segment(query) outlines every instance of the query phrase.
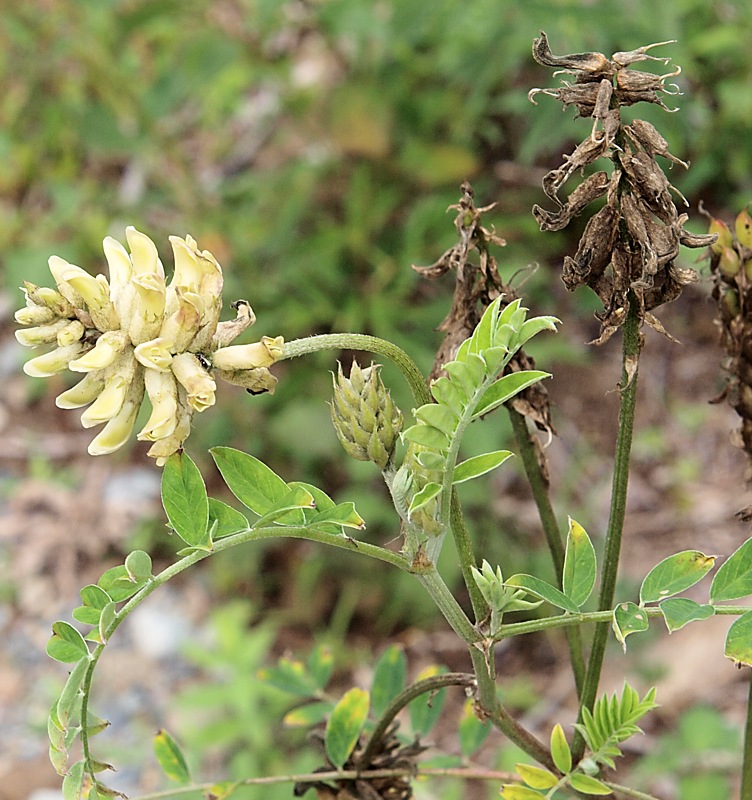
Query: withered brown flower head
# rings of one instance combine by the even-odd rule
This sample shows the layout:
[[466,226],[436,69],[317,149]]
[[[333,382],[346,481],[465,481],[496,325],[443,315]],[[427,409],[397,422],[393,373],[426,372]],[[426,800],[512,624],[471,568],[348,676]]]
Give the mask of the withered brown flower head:
[[[615,53],[609,58],[599,52],[554,56],[544,32],[533,44],[533,57],[541,65],[559,68],[555,74],[566,73],[575,78],[554,89],[533,89],[528,95],[532,102],[538,93],[553,96],[566,106],[575,105],[579,116],[593,118],[591,132],[558,167],[543,177],[543,190],[556,207],[552,212],[535,205],[532,211],[542,230],[561,230],[591,202],[605,196],[605,205],[588,221],[574,257],[565,257],[562,278],[569,291],[583,284],[593,289],[604,303],[604,311],[598,314],[602,324],[597,344],[606,341],[625,320],[631,292],[640,309],[640,319],[665,334],[660,322],[650,313],[654,308],[678,298],[683,286],[697,280],[696,272],[675,265],[680,246],[703,247],[714,241],[712,236],[697,236],[683,229],[688,216],[679,213],[669,190],[674,190],[684,205],[688,203],[669,182],[656,159],[656,155],[687,168],[688,164],[670,154],[667,142],[651,123],[638,119],[624,125],[620,109],[643,101],[666,108],[660,96],[680,94],[677,86],[665,82],[681,72],[678,67],[661,76],[631,68],[644,60],[667,64],[671,60],[647,54],[650,49],[670,42],[651,44],[632,51]],[[584,169],[600,158],[611,159],[612,169],[590,173],[563,201],[559,193],[566,181],[577,171]]]
[[[723,392],[711,402],[719,402],[726,398],[742,420],[740,426],[734,434],[732,442],[747,454],[748,460],[745,478],[748,483],[752,481],[752,217],[745,208],[737,215],[733,231],[722,220],[711,218],[709,231],[718,234],[718,239],[710,248],[710,266],[714,281],[713,296],[718,305],[717,323],[721,336],[721,343],[726,353],[723,366],[729,376]],[[752,508],[744,510],[752,520]]]

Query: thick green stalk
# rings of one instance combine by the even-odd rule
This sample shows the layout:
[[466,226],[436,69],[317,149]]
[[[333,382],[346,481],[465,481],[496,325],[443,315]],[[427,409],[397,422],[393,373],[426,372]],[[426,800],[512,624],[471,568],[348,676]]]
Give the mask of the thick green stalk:
[[[625,514],[636,401],[640,340],[638,308],[636,299],[630,295],[630,306],[623,328],[623,357],[620,401],[619,426],[615,454],[610,513],[605,548],[598,607],[600,611],[612,610],[617,579]],[[581,707],[592,709],[596,698],[609,631],[608,623],[601,623],[596,626],[581,698]],[[584,751],[584,742],[580,736],[574,741],[573,754],[577,761]]]
[[[565,555],[565,551],[558,523],[551,504],[547,482],[543,474],[525,417],[510,406],[506,405],[522,461],[537,508],[552,560],[559,588],[562,588],[562,583]],[[578,696],[581,698],[585,675],[585,665],[580,627],[567,628],[567,639],[569,647],[571,664]]]
[[352,333],[335,333],[312,336],[284,343],[283,360],[328,349],[343,350],[361,350],[380,354],[390,359],[402,372],[410,386],[417,405],[422,405],[431,401],[425,378],[413,360],[401,348],[386,340],[369,335]]
[[747,714],[744,735],[744,748],[741,781],[740,800],[747,800],[752,797],[752,673],[749,682],[750,684],[748,698]]

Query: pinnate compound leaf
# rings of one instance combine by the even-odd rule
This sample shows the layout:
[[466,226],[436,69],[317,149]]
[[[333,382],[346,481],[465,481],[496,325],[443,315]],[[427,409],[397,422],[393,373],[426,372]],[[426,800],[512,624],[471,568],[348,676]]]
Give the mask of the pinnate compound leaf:
[[558,589],[550,584],[534,576],[523,574],[518,574],[513,576],[505,582],[506,586],[523,588],[529,593],[555,606],[571,613],[578,613],[580,608],[568,597]]
[[644,631],[648,629],[649,625],[648,617],[646,612],[643,608],[632,602],[625,602],[620,604],[614,609],[612,619],[612,628],[625,653],[626,651],[626,638],[631,634]]
[[89,658],[81,658],[71,671],[57,702],[56,709],[56,721],[62,730],[67,729],[74,713],[74,709],[79,701],[81,689],[86,672],[90,662]]
[[330,760],[335,767],[340,768],[344,765],[355,747],[368,715],[369,705],[369,693],[361,688],[355,687],[347,691],[333,709],[326,727],[325,736],[325,749]]
[[534,789],[546,790],[555,786],[558,782],[558,778],[548,770],[535,766],[519,763],[515,765],[516,771],[528,786]]
[[459,722],[458,731],[461,752],[464,757],[469,758],[481,747],[490,733],[491,727],[489,722],[481,722],[474,710],[474,704],[472,700],[468,698],[465,702],[462,715]]
[[701,605],[688,598],[668,598],[658,605],[663,615],[669,633],[676,631],[693,621],[706,619],[714,615],[715,611],[712,605],[705,604]]
[[333,707],[333,703],[326,701],[316,701],[294,708],[285,714],[283,718],[283,724],[289,727],[311,727],[322,722],[331,711]]
[[311,515],[307,522],[306,526],[338,534],[342,533],[341,526],[363,531],[366,527],[366,523],[357,512],[352,502],[348,501]]
[[117,603],[124,601],[137,593],[144,585],[146,581],[132,581],[124,565],[118,565],[105,571],[98,581],[98,585],[109,597],[113,601]]
[[591,776],[580,773],[573,773],[569,778],[570,784],[574,790],[590,795],[597,795],[599,796],[612,794],[612,790],[605,784],[599,780]]
[[48,640],[46,651],[51,658],[64,663],[70,663],[77,662],[83,658],[88,659],[90,655],[89,649],[81,633],[68,623],[64,621],[55,621],[52,626],[53,636]]
[[125,567],[129,577],[134,582],[146,582],[152,575],[152,559],[144,550],[137,550],[130,553],[125,560]]
[[733,622],[729,629],[725,644],[724,655],[733,661],[737,664],[752,666],[752,611],[748,611]]
[[388,705],[399,693],[404,687],[407,674],[407,661],[403,648],[396,643],[386,648],[379,658],[374,669],[371,691],[371,704],[375,716],[380,717]]
[[423,423],[419,423],[407,429],[401,434],[403,441],[410,442],[438,451],[443,452],[449,449],[449,440],[446,434],[436,427]]
[[[419,696],[410,702],[408,706],[413,733],[422,737],[427,735],[438,721],[445,701],[445,689],[441,689],[435,692]],[[435,665],[429,665],[418,674],[416,682],[446,672],[445,668]]]
[[288,693],[308,698],[315,695],[318,689],[317,681],[310,675],[308,670],[302,662],[288,658],[282,657],[278,661],[275,667],[265,667],[258,670],[256,674],[258,679]]
[[208,523],[209,527],[216,525],[213,536],[214,540],[224,537],[249,529],[249,524],[247,518],[240,512],[227,504],[214,498],[208,498],[209,510],[209,519]]
[[453,479],[453,484],[458,484],[478,477],[496,468],[502,464],[513,455],[510,451],[503,450],[499,450],[472,457],[458,464],[455,469]]
[[435,403],[429,403],[416,409],[414,413],[417,420],[422,423],[436,428],[449,436],[453,435],[458,423],[458,417],[455,413],[445,406]]
[[249,454],[230,447],[214,447],[210,451],[227,485],[240,502],[260,516],[267,513],[275,504],[282,500],[289,491],[288,485],[265,464]]
[[[550,741],[550,746],[552,758],[557,768],[563,773],[569,773],[572,768],[572,754],[561,725],[557,723],[552,730]],[[548,787],[536,787],[539,788],[550,788]]]
[[169,521],[170,525],[185,543],[193,547],[206,545],[209,510],[206,488],[200,472],[185,451],[174,454],[167,459],[163,469],[161,489],[163,505]]
[[163,772],[170,780],[180,784],[186,784],[190,782],[190,772],[184,755],[179,745],[167,731],[161,729],[154,737],[153,741],[154,753]]
[[63,781],[62,790],[63,800],[81,800],[82,796],[84,779],[84,761],[79,761],[72,765],[68,771]]
[[721,566],[715,576],[710,589],[710,602],[714,603],[741,598],[752,594],[752,537],[742,544]]
[[488,413],[504,403],[531,385],[546,377],[550,377],[550,373],[537,370],[525,370],[506,374],[490,385],[481,398],[473,414],[473,419]]
[[438,483],[429,482],[413,497],[408,510],[408,517],[425,506],[438,496],[442,488]]
[[562,582],[564,594],[570,598],[578,607],[582,606],[590,596],[595,585],[597,564],[594,547],[584,528],[570,517]]
[[524,786],[513,784],[503,784],[500,790],[501,797],[507,800],[541,800],[542,796],[539,792]]
[[315,507],[314,498],[308,490],[299,485],[288,490],[284,496],[270,507],[252,526],[252,528],[267,526],[273,523],[293,525],[302,525],[306,521],[302,512],[303,508],[309,510]]
[[115,620],[117,615],[116,609],[116,605],[114,602],[110,602],[102,611],[98,625],[99,631],[99,639],[102,643],[106,643],[108,638],[108,630]]
[[696,550],[687,550],[668,557],[652,568],[643,581],[640,590],[640,604],[655,602],[679,593],[689,588],[701,580],[713,567],[715,560],[715,556],[708,556]]

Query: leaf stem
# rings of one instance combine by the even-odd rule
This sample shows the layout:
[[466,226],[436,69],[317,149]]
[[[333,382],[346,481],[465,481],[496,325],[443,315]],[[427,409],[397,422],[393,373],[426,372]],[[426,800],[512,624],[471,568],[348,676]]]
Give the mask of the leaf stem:
[[322,334],[286,342],[281,360],[330,349],[345,350],[361,350],[379,354],[388,358],[401,370],[409,385],[417,405],[422,405],[432,400],[426,384],[426,379],[411,357],[398,346],[386,340],[365,334],[349,333]]
[[428,677],[414,683],[404,689],[390,702],[378,721],[366,746],[358,761],[358,769],[367,769],[383,737],[397,714],[413,700],[423,694],[435,692],[442,688],[449,686],[473,686],[476,680],[474,675],[466,673],[444,673]]
[[[610,610],[613,606],[620,555],[627,496],[631,447],[633,434],[637,387],[638,367],[641,339],[639,328],[639,310],[636,298],[630,292],[630,305],[623,328],[623,355],[620,400],[619,425],[615,453],[610,512],[604,556],[598,607],[600,611]],[[596,625],[581,697],[581,707],[593,708],[598,688],[605,652],[609,628],[606,623]],[[583,755],[585,742],[578,734],[573,742],[573,757],[578,761]]]
[[750,671],[749,688],[746,722],[744,732],[744,744],[740,794],[740,800],[744,800],[752,796],[752,671]]
[[[538,512],[553,564],[558,586],[561,590],[564,569],[565,551],[559,526],[551,504],[547,481],[543,473],[534,444],[525,417],[508,404],[507,409],[523,464]],[[566,628],[572,668],[578,697],[582,695],[586,667],[584,659],[580,627]]]

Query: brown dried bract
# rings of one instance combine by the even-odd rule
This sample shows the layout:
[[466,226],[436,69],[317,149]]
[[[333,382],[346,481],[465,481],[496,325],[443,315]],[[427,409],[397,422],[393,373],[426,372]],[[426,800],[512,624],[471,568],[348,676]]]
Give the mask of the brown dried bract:
[[[574,83],[567,82],[555,89],[532,89],[530,99],[541,93],[556,97],[566,106],[575,105],[579,115],[594,119],[590,134],[569,155],[565,155],[561,166],[549,172],[543,179],[543,191],[557,206],[552,212],[535,205],[532,211],[542,230],[562,230],[593,201],[606,195],[606,204],[587,222],[574,257],[565,257],[562,277],[569,291],[587,284],[602,300],[605,309],[598,315],[602,324],[597,343],[605,342],[623,323],[632,293],[639,309],[641,321],[665,334],[665,330],[650,311],[678,297],[683,286],[698,279],[693,270],[675,266],[680,246],[706,247],[713,237],[693,235],[682,228],[688,216],[678,212],[671,193],[672,189],[686,206],[686,200],[673,188],[655,157],[662,156],[673,164],[688,165],[668,152],[668,144],[652,124],[639,119],[622,125],[620,108],[640,101],[664,106],[660,94],[678,95],[678,88],[665,80],[679,74],[679,68],[663,75],[630,69],[631,65],[649,60],[667,64],[670,59],[651,56],[647,51],[668,41],[606,56],[598,52],[554,57],[544,32],[533,44],[533,55],[537,62],[575,76]],[[611,172],[599,171],[587,177],[564,199],[559,195],[569,177],[604,157],[612,160]]]
[[[460,344],[472,334],[486,308],[500,295],[504,295],[504,306],[516,299],[517,295],[511,286],[504,284],[499,274],[497,262],[489,249],[491,245],[504,245],[505,241],[480,223],[482,214],[492,209],[495,203],[477,209],[474,204],[474,191],[467,181],[460,186],[462,195],[458,203],[449,207],[458,211],[455,221],[459,242],[445,252],[434,264],[424,267],[413,265],[413,269],[429,279],[435,279],[452,269],[456,270],[454,295],[450,312],[437,328],[446,334],[438,351],[430,377],[433,381],[443,373],[443,365],[454,359]],[[539,429],[551,434],[555,433],[551,420],[550,404],[546,388],[539,381],[513,398],[509,403],[517,412],[531,419]],[[536,367],[534,360],[520,349],[507,366],[505,373]],[[470,260],[470,254],[477,253],[477,264]]]

